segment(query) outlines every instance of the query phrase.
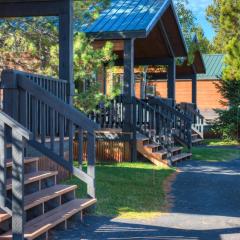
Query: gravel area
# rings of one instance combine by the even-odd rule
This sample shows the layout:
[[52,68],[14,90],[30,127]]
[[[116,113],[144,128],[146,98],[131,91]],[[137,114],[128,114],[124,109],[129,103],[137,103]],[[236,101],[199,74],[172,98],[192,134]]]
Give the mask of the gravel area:
[[86,216],[84,225],[79,222],[66,231],[58,232],[54,239],[63,240],[69,239],[73,240],[86,239],[97,239],[101,240],[106,239],[140,239],[144,239],[189,240],[240,240],[240,160],[235,160],[230,162],[224,162],[214,163],[202,161],[187,161],[179,164],[178,166],[181,171],[173,185],[172,194],[174,198],[174,205],[171,212],[159,217],[152,219],[136,220],[113,219],[105,217],[100,217]]

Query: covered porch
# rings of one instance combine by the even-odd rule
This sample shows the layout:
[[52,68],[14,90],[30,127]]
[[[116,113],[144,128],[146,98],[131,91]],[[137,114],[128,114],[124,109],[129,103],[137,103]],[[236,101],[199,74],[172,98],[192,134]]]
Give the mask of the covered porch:
[[[121,5],[116,1],[112,1],[111,6],[105,11],[100,16],[93,24],[86,26],[83,30],[89,37],[94,39],[93,46],[97,48],[103,47],[106,41],[111,41],[113,44],[113,49],[118,58],[114,64],[121,68],[122,80],[123,85],[122,96],[112,102],[112,106],[107,109],[99,109],[101,113],[90,116],[93,121],[99,122],[103,130],[108,130],[111,132],[117,129],[124,133],[128,133],[130,143],[131,143],[131,156],[132,161],[137,161],[137,145],[139,135],[149,138],[158,144],[164,145],[164,149],[174,145],[173,141],[167,137],[173,138],[172,130],[176,127],[179,129],[175,133],[190,149],[191,145],[190,117],[185,115],[176,109],[176,82],[177,74],[182,77],[190,77],[193,83],[192,88],[193,97],[192,101],[195,105],[196,93],[196,71],[193,65],[189,66],[185,64],[181,67],[177,66],[177,58],[185,59],[184,64],[187,63],[187,48],[175,10],[172,1],[165,1],[161,2],[152,0],[147,3],[136,1],[129,2],[123,0]],[[143,88],[141,91],[142,95],[140,99],[136,98],[136,87],[135,70],[140,66],[164,66],[167,70],[166,74],[167,84],[167,100],[159,98],[155,99],[146,98]],[[105,67],[98,75],[98,79],[101,83],[103,93],[107,94],[107,72]],[[187,127],[189,131],[182,130]]]

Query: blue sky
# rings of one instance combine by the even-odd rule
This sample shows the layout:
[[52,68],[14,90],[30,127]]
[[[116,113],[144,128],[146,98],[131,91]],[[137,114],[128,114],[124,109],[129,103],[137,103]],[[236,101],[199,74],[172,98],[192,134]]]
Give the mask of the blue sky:
[[214,32],[211,26],[206,19],[205,14],[205,10],[209,4],[210,5],[212,2],[212,0],[188,0],[189,2],[189,3],[188,7],[193,11],[198,23],[203,27],[205,34],[208,39],[212,40],[214,36]]

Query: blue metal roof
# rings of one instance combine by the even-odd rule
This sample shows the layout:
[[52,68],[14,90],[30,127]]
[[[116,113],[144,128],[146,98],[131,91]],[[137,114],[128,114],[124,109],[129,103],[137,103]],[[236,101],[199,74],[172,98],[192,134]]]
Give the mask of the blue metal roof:
[[111,0],[111,3],[108,9],[107,9],[101,13],[99,18],[92,24],[83,28],[83,32],[94,34],[94,33],[98,34],[103,32],[108,33],[120,32],[124,33],[129,32],[138,32],[143,35],[147,35],[152,28],[156,22],[162,15],[166,9],[172,2],[171,0]]
[[199,79],[219,79],[221,78],[224,65],[224,55],[222,54],[202,54],[206,69],[206,74],[198,74],[197,77]]

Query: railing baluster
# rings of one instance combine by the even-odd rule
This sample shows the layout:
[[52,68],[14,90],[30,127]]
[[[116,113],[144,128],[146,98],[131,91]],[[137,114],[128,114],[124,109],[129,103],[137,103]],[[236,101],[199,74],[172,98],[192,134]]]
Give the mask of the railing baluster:
[[38,130],[37,115],[37,107],[38,103],[35,97],[35,96],[30,97],[32,98],[32,107],[31,105],[32,111],[31,110],[32,116],[32,125],[33,139],[35,140],[37,136],[38,132],[37,128]]
[[78,142],[77,140],[78,144],[78,158],[79,168],[82,169],[83,159],[83,132],[82,128],[78,127],[78,134],[77,132]]
[[41,103],[41,118],[40,116],[41,122],[41,130],[40,128],[41,134],[41,143],[44,144],[45,144],[45,140],[46,134],[45,136],[46,130],[46,113],[45,109],[46,107],[44,103]]
[[54,152],[55,148],[55,114],[53,109],[51,107],[50,112],[50,136],[51,140],[50,147],[53,152]]
[[64,155],[64,117],[61,115],[59,115],[59,131],[60,135],[59,144],[59,153],[60,157],[62,157],[63,159]]
[[72,166],[73,164],[73,130],[74,132],[73,126],[73,122],[69,120],[68,128],[69,134],[69,161]]

